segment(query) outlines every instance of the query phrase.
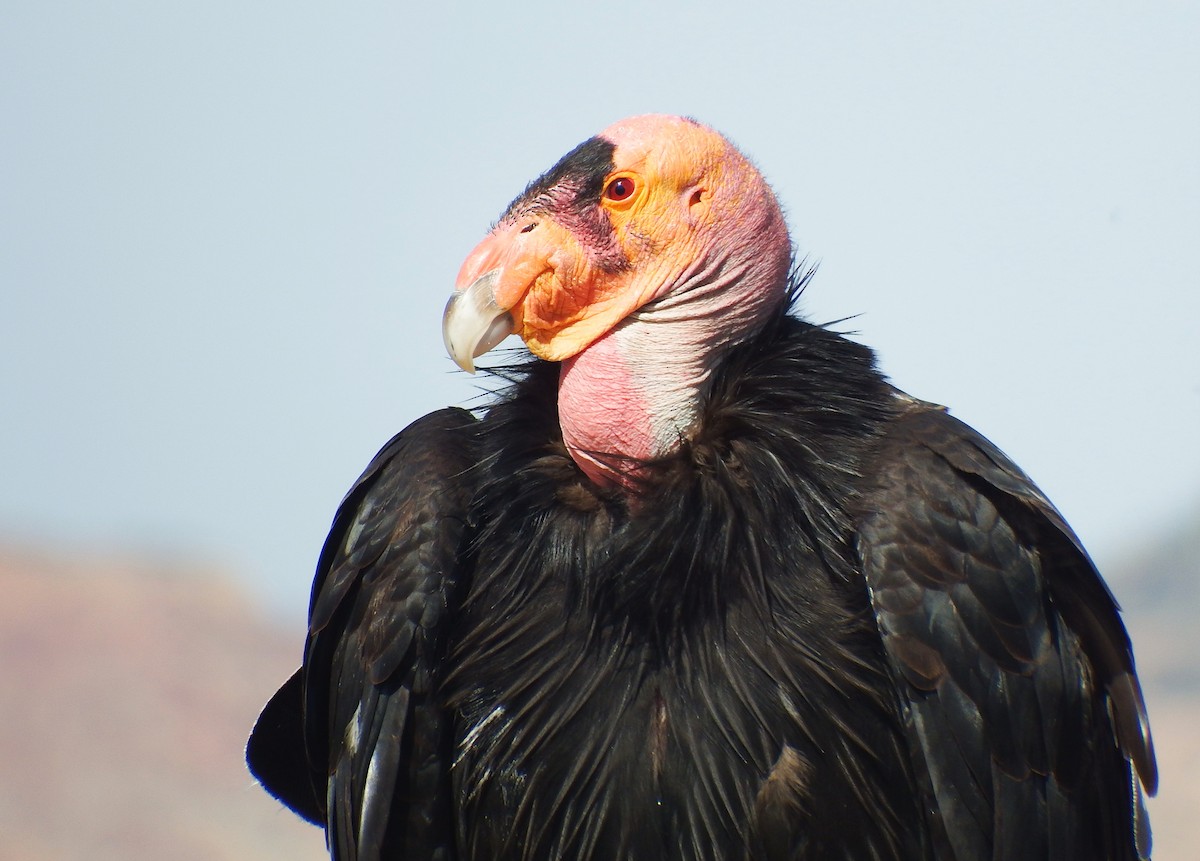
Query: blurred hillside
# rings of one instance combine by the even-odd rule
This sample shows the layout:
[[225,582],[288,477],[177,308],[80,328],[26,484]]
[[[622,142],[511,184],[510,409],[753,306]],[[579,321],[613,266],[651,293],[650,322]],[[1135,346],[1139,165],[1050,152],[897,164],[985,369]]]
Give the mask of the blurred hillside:
[[0,861],[138,861],[152,859],[220,861],[325,859],[323,833],[301,822],[259,790],[241,762],[245,738],[262,703],[297,664],[302,647],[302,626],[285,633],[270,625],[225,578],[176,564],[106,558],[66,558],[0,548],[0,833]]
[[[293,669],[301,651],[301,623],[286,631],[269,622],[227,578],[175,562],[62,556],[0,547],[0,764],[0,861],[93,861],[283,859],[318,861],[325,857],[321,831],[300,822],[257,788],[241,762],[245,737],[262,703]],[[1193,730],[1200,719],[1200,628],[1194,620],[1200,606],[1200,513],[1198,509],[1175,530],[1130,553],[1110,576],[1126,611],[1147,693],[1162,775],[1160,797],[1151,803],[1157,860],[1179,861],[1196,856],[1191,834],[1200,806],[1200,736]]]

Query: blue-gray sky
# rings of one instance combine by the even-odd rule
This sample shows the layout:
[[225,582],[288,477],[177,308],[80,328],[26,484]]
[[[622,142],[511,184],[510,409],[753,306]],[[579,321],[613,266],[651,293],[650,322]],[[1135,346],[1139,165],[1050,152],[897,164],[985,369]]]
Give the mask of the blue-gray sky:
[[900,387],[948,405],[1015,457],[1057,502],[1102,563],[1200,496],[1200,155],[1200,4],[1163,4],[715,3],[336,4],[188,2],[6,3],[0,43],[0,534],[77,546],[146,547],[198,554],[234,570],[285,615],[301,615],[315,559],[337,501],[378,447],[407,422],[437,406],[469,401],[475,382],[455,370],[440,345],[440,313],[460,261],[514,194],[573,145],[624,115],[653,111],[690,114],[726,132],[761,166],[785,205],[799,250],[822,263],[803,305],[816,321],[847,317]]

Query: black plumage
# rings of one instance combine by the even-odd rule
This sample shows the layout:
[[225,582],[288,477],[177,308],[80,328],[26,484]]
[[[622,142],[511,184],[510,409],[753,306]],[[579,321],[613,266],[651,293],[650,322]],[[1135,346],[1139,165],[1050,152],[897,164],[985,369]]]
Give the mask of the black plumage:
[[540,859],[1134,859],[1148,855],[1148,833],[1133,764],[1150,790],[1157,779],[1130,647],[1113,600],[1072,532],[1032,483],[996,448],[942,410],[895,391],[876,370],[869,349],[780,311],[766,327],[724,355],[704,393],[696,433],[642,473],[636,496],[588,482],[563,445],[556,407],[557,365],[539,360],[505,371],[511,385],[481,417],[450,409],[415,422],[383,448],[339,508],[314,583],[305,665],[265,709],[247,750],[252,770],[285,804],[324,826],[335,858]]

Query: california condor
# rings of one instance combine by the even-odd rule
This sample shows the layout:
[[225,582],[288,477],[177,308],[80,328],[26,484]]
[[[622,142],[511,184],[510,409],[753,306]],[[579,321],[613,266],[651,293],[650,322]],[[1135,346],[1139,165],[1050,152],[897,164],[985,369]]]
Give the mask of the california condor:
[[1143,793],[1156,790],[1155,758],[1130,644],[1113,598],[1062,515],[1000,450],[938,406],[904,395],[879,374],[871,350],[793,314],[793,301],[809,275],[794,268],[791,240],[775,196],[753,165],[720,134],[688,118],[644,115],[617,123],[574,149],[521,193],[463,265],[443,322],[448,351],[462,368],[515,332],[534,356],[497,371],[508,385],[480,415],[449,408],[417,420],[382,448],[341,504],[317,566],[303,666],[268,703],[248,743],[249,766],[271,794],[325,829],[333,858],[492,861],[548,859],[940,859],[1138,859],[1150,856]]

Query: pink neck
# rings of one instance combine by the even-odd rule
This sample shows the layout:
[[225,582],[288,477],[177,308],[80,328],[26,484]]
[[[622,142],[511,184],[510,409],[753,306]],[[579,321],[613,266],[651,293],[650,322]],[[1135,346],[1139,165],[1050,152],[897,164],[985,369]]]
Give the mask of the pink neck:
[[728,260],[715,266],[697,266],[683,274],[682,287],[644,306],[577,356],[563,362],[559,388],[559,416],[565,445],[581,469],[598,485],[618,484],[633,491],[639,464],[671,454],[690,434],[699,412],[701,391],[717,362],[729,347],[756,331],[784,299],[787,264],[764,268],[761,258],[750,265]]
[[574,460],[592,481],[600,485],[630,482],[626,477],[639,461],[652,459],[655,455],[656,444],[652,421],[652,406],[647,395],[640,388],[622,347],[612,331],[581,354],[563,362],[560,378],[558,404],[564,442]]

